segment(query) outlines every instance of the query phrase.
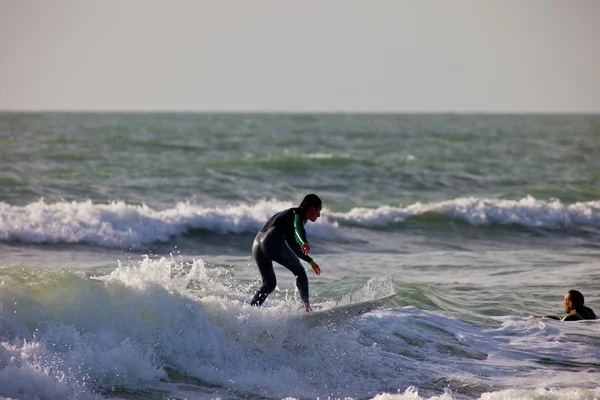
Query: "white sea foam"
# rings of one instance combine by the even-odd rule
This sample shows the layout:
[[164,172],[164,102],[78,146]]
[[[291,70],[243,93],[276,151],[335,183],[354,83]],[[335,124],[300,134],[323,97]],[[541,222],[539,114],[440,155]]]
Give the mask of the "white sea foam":
[[348,155],[343,155],[341,156],[329,153],[311,153],[307,154],[303,154],[302,156],[303,158],[314,159],[332,159],[336,157],[346,158],[350,158],[350,156]]
[[[256,233],[271,215],[294,205],[286,202],[264,200],[253,204],[240,204],[218,207],[206,207],[186,202],[177,203],[172,209],[156,210],[144,205],[133,205],[120,201],[103,204],[96,204],[89,200],[82,202],[61,202],[48,204],[43,199],[22,207],[0,203],[0,240],[16,240],[28,243],[87,243],[111,247],[134,247],[155,242],[164,242],[191,229],[204,229],[220,234]],[[337,225],[320,218],[315,224],[307,224],[305,229],[313,235],[332,237]]]
[[[482,394],[478,399],[485,400],[562,400],[566,399],[573,400],[587,400],[600,398],[600,389],[583,389],[575,388],[571,389],[545,388],[530,390],[523,390],[513,389],[487,393]],[[412,387],[402,393],[394,394],[386,393],[375,396],[372,400],[452,400],[455,398],[450,391],[438,396],[420,396],[418,390]]]
[[[109,247],[132,248],[156,242],[165,242],[192,229],[201,229],[221,234],[255,233],[272,214],[294,205],[292,203],[273,200],[264,200],[251,204],[235,204],[217,207],[207,207],[187,202],[176,203],[172,208],[156,210],[144,205],[134,205],[119,201],[103,204],[96,204],[91,201],[46,203],[43,199],[22,207],[0,203],[0,240],[16,240],[27,243],[86,243]],[[367,227],[381,227],[403,222],[415,216],[433,213],[464,220],[473,225],[500,224],[504,225],[513,224],[529,227],[557,229],[579,226],[600,227],[600,201],[596,201],[562,204],[559,200],[543,201],[527,196],[520,200],[481,199],[470,197],[432,203],[416,203],[403,207],[382,206],[377,208],[354,208],[346,212],[332,212],[325,208],[316,224],[306,224],[307,232],[316,237],[335,237],[338,233],[338,222]]]
[[[28,399],[93,399],[94,391],[164,389],[165,365],[190,378],[190,386],[204,382],[246,397],[331,397],[365,398],[369,392],[377,399],[461,398],[460,393],[452,394],[451,387],[467,388],[484,399],[509,398],[561,398],[562,394],[577,398],[595,398],[594,374],[581,373],[600,356],[598,348],[584,340],[566,340],[573,334],[593,340],[597,327],[593,324],[563,324],[531,318],[513,317],[496,318],[497,328],[480,328],[441,314],[407,307],[376,311],[354,318],[339,326],[308,328],[299,323],[298,299],[269,298],[267,308],[251,307],[239,298],[249,298],[252,288],[239,283],[222,268],[208,268],[202,260],[186,261],[162,258],[153,260],[147,257],[120,266],[108,275],[92,279],[65,271],[44,271],[34,287],[22,280],[23,271],[15,269],[0,280],[0,396]],[[573,370],[553,369],[536,362],[545,358],[560,365],[561,360],[577,360]],[[368,294],[386,282],[374,279],[355,292]],[[399,392],[375,395],[382,388],[396,388]],[[209,398],[192,391],[187,398]],[[486,385],[494,389],[482,394]],[[516,387],[520,390],[496,390]],[[414,388],[428,388],[426,392]]]
[[530,227],[553,229],[563,228],[578,225],[600,227],[600,201],[580,202],[566,205],[557,200],[548,201],[538,200],[530,196],[517,200],[485,199],[470,197],[432,203],[415,203],[405,207],[384,206],[372,209],[366,208],[354,208],[347,212],[330,212],[329,216],[338,221],[346,223],[377,227],[403,222],[412,217],[430,213],[435,213],[464,220],[473,225],[500,224],[504,225],[515,224]]

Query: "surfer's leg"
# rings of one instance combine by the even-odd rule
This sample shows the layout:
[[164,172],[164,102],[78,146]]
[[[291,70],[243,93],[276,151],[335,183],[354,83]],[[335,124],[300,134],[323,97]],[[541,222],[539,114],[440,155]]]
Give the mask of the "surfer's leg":
[[252,255],[256,262],[262,277],[262,285],[253,298],[251,302],[251,306],[261,306],[268,296],[276,287],[276,278],[273,267],[273,262],[264,252],[259,241],[255,241],[252,250]]
[[281,251],[278,257],[274,258],[275,261],[281,264],[291,271],[296,277],[296,285],[299,291],[302,300],[305,304],[309,302],[309,286],[306,272],[299,259],[285,243],[283,243]]

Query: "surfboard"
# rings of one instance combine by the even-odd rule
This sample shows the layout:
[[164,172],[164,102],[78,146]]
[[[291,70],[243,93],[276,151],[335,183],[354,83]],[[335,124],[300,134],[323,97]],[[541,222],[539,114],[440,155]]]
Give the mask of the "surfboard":
[[398,294],[396,293],[389,295],[378,299],[338,306],[329,309],[314,311],[304,314],[299,318],[309,326],[312,327],[331,324],[338,324],[349,318],[363,314],[381,307],[386,304]]

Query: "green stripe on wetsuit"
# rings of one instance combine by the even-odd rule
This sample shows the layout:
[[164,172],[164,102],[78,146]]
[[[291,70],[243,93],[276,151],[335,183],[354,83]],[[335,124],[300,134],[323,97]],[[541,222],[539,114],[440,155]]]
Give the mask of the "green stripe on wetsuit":
[[[300,246],[308,242],[305,237],[304,222],[303,218],[299,214],[295,214],[294,219],[294,232],[296,239]],[[304,255],[303,259],[311,264],[315,261],[308,255]]]

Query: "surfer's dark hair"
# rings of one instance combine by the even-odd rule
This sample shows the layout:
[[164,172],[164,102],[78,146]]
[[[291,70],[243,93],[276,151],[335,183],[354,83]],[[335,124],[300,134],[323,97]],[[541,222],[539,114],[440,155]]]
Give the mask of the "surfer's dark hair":
[[309,194],[304,197],[299,207],[305,210],[309,210],[312,206],[316,208],[323,204],[322,203],[321,199],[315,194]]
[[575,310],[579,310],[584,304],[584,297],[582,293],[576,290],[569,290],[567,293],[572,303]]

